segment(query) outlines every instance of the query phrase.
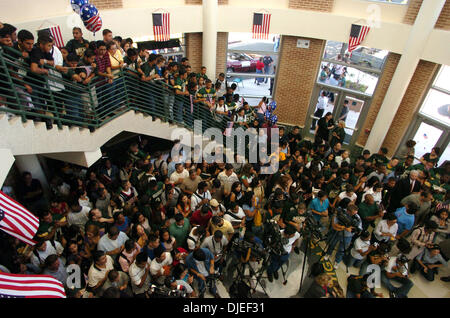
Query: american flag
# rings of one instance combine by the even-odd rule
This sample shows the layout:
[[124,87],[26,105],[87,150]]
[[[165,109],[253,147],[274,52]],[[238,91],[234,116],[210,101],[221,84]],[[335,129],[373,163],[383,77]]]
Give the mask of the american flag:
[[348,50],[350,53],[358,47],[364,40],[370,30],[370,28],[371,27],[352,24],[349,43],[349,47]]
[[267,40],[269,35],[270,24],[271,14],[268,14],[254,13],[253,26],[253,39],[263,39]]
[[43,31],[49,33],[53,38],[55,42],[56,43],[54,43],[56,47],[60,48],[64,47],[64,41],[62,35],[61,30],[59,26],[56,26],[41,30],[41,32]]
[[153,13],[153,28],[155,39],[155,41],[161,42],[164,41],[169,41],[170,39],[170,13]]
[[1,191],[0,192],[0,230],[1,230],[17,238],[23,242],[33,246],[37,243],[33,239],[39,227],[39,219],[21,205]]
[[3,298],[66,298],[64,287],[58,280],[51,276],[45,275],[24,275],[0,273],[0,299]]

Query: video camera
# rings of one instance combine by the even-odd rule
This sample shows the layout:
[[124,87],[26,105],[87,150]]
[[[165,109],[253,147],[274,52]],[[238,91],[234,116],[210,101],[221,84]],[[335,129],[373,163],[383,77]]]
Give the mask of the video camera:
[[249,250],[251,251],[251,252],[250,256],[257,259],[264,259],[267,255],[267,251],[263,248],[262,248],[255,243],[250,242],[243,240],[234,240],[232,243],[231,247],[242,256],[246,256]]
[[304,226],[301,234],[304,236],[309,237],[313,237],[317,239],[318,240],[323,240],[323,236],[321,230],[320,231],[321,226],[319,222],[315,219],[311,210],[309,210],[305,213],[306,218],[304,222]]
[[288,239],[284,238],[281,234],[279,225],[273,220],[269,220],[264,226],[264,240],[263,238],[264,246],[272,253],[278,255],[282,255],[286,253],[284,249],[284,245],[288,244]]
[[187,294],[186,289],[185,287],[181,285],[177,285],[176,289],[169,288],[165,286],[161,286],[151,285],[151,286],[148,292],[150,298],[186,298]]
[[356,217],[352,216],[349,215],[346,211],[341,208],[337,209],[336,217],[339,225],[344,226],[347,228],[349,227],[353,227],[352,233],[353,232],[354,233],[359,231],[359,221]]

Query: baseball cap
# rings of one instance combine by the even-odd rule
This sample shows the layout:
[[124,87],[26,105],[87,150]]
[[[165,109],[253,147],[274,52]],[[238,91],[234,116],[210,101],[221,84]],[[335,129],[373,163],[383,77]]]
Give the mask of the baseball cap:
[[218,207],[219,205],[218,201],[216,199],[212,199],[209,204],[210,204],[210,206],[214,207]]

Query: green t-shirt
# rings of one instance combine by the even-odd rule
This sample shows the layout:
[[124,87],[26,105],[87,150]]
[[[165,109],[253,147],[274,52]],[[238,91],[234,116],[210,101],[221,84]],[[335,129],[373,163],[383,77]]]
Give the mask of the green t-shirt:
[[187,237],[188,237],[190,230],[190,223],[189,221],[186,217],[184,220],[184,224],[181,228],[176,225],[176,223],[171,224],[169,228],[169,233],[176,239],[176,243],[177,247],[181,247],[185,245]]
[[124,57],[124,62],[127,66],[127,69],[137,72],[140,68],[137,58],[134,62],[127,56]]
[[199,98],[208,99],[212,100],[216,98],[216,92],[214,88],[208,89],[205,87],[203,88],[202,88],[198,91],[197,96]]
[[361,202],[358,207],[358,213],[362,219],[373,216],[378,214],[378,209],[376,204],[369,205],[364,202]]
[[202,77],[202,79],[203,77],[205,81],[208,80],[208,76],[206,74],[202,75],[201,73],[197,73],[197,74],[196,76],[197,80]]
[[153,66],[148,63],[150,62],[147,62],[141,66],[141,70],[142,70],[146,77],[152,76],[156,74],[156,69],[154,65]]

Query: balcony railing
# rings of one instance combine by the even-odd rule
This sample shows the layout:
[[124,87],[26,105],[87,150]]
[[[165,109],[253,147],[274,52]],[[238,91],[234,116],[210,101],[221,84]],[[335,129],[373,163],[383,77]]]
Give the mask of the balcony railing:
[[126,112],[132,110],[144,113],[167,122],[171,122],[187,128],[193,130],[195,120],[202,120],[203,133],[206,129],[213,127],[224,130],[229,117],[212,113],[208,106],[202,102],[192,103],[190,96],[175,95],[175,89],[161,80],[146,82],[142,81],[135,71],[125,68],[118,73],[112,84],[109,84],[105,78],[97,76],[87,85],[66,79],[54,67],[46,66],[49,71],[49,75],[37,75],[32,73],[28,65],[20,59],[11,58],[12,54],[21,57],[21,53],[8,47],[0,48],[0,106],[0,113],[5,112],[16,116],[20,116],[23,122],[30,120],[50,122],[55,123],[60,128],[65,125],[97,129]]

